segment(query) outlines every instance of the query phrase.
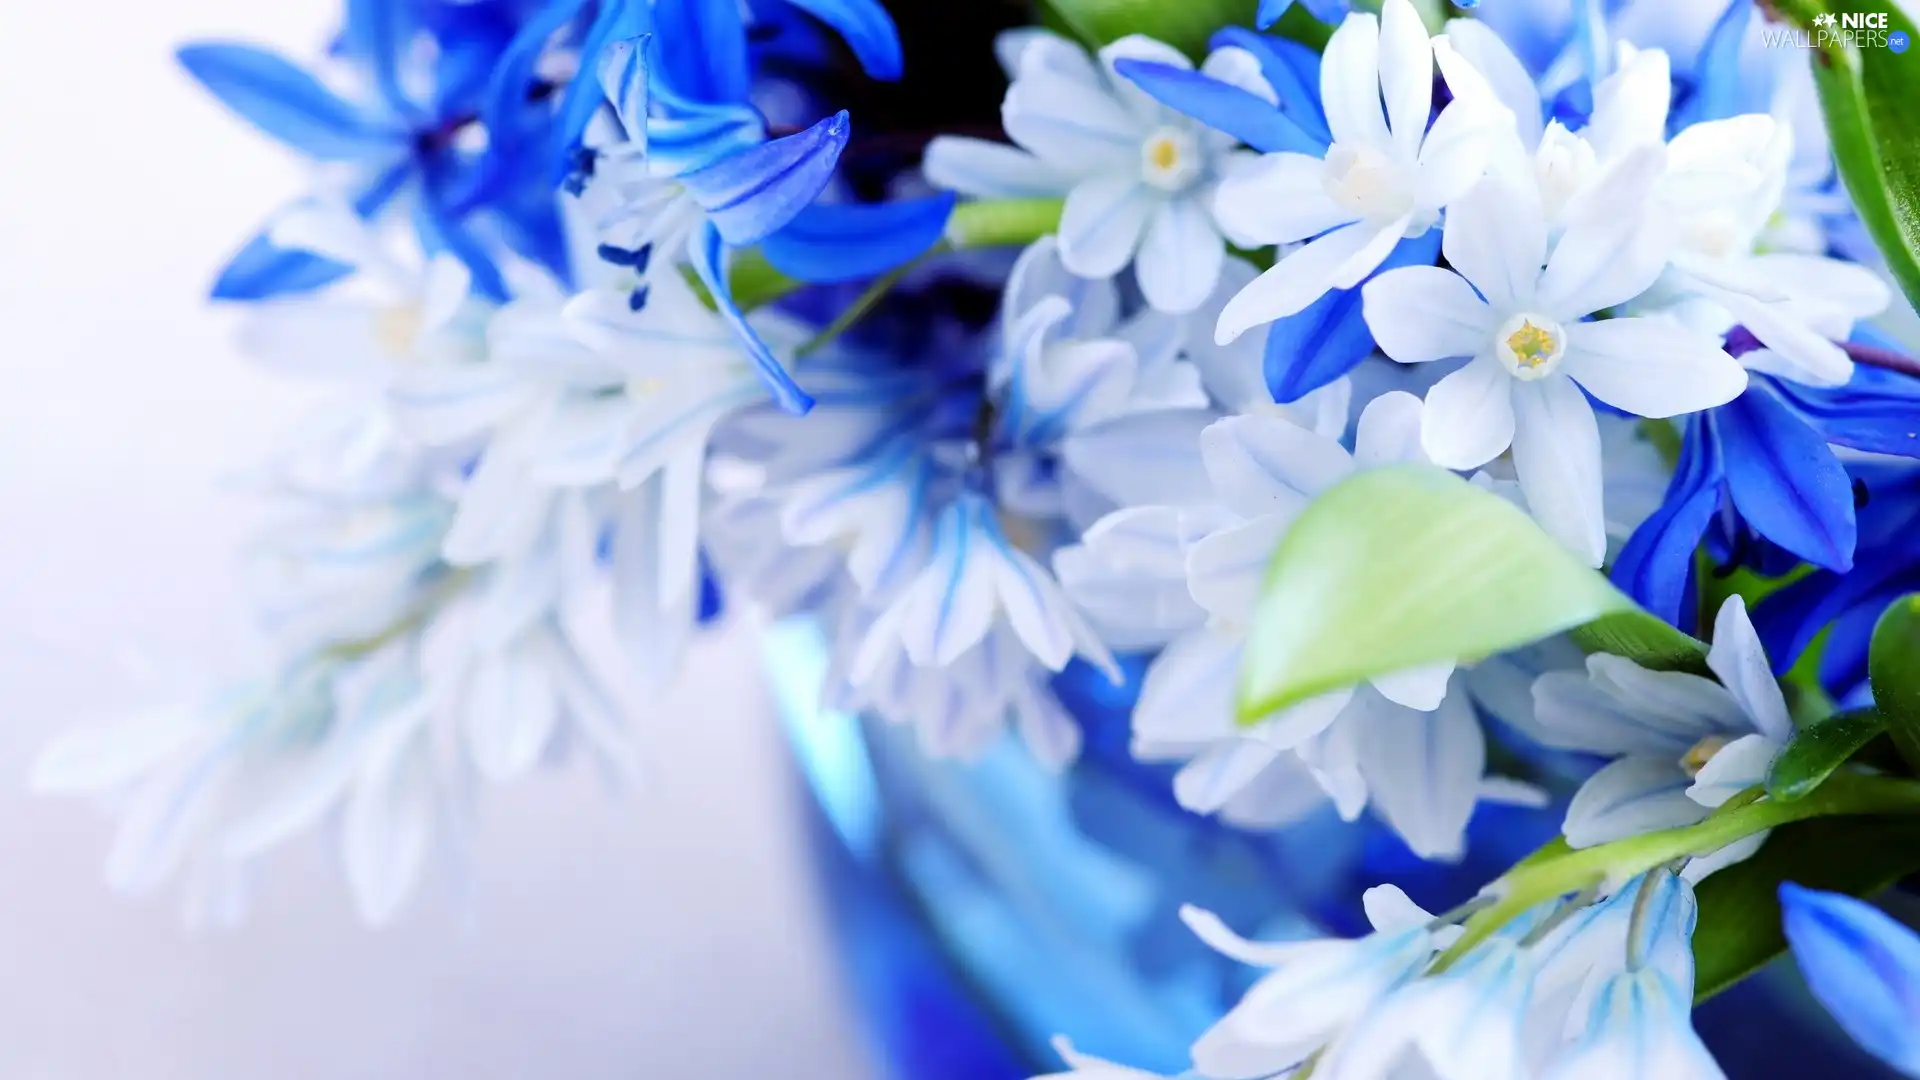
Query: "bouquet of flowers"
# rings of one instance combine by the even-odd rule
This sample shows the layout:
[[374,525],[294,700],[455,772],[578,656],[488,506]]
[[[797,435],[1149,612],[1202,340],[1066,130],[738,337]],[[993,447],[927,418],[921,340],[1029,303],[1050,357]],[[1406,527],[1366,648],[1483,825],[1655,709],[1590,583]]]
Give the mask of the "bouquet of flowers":
[[[391,919],[438,856],[458,856],[481,790],[580,757],[618,781],[642,768],[627,726],[692,635],[726,608],[809,618],[832,645],[824,701],[911,728],[926,756],[968,757],[1010,735],[1049,768],[1073,765],[1084,729],[1059,692],[1062,674],[1129,684],[1131,755],[1170,764],[1179,806],[1247,830],[1278,830],[1329,804],[1349,822],[1368,814],[1422,859],[1460,860],[1476,805],[1500,801],[1564,815],[1558,837],[1443,914],[1421,910],[1390,880],[1367,891],[1368,937],[1256,942],[1196,907],[1181,916],[1207,946],[1267,973],[1190,1048],[1195,1077],[1318,1080],[1720,1077],[1690,1010],[1789,945],[1814,993],[1864,1049],[1920,1077],[1920,936],[1861,899],[1920,870],[1920,366],[1909,355],[1920,291],[1920,61],[1904,59],[1912,20],[1860,0],[1046,0],[950,6],[874,0],[349,0],[340,32],[315,67],[238,43],[189,44],[179,60],[220,102],[313,163],[314,183],[243,246],[212,286],[260,361],[333,383],[332,403],[259,473],[290,512],[248,559],[280,661],[248,684],[49,746],[33,773],[38,789],[105,796],[120,818],[107,874],[130,892],[182,878],[196,918],[237,918],[253,861],[314,827],[332,825],[355,904],[369,923]],[[1148,1076],[1061,1046],[1075,1077]]]

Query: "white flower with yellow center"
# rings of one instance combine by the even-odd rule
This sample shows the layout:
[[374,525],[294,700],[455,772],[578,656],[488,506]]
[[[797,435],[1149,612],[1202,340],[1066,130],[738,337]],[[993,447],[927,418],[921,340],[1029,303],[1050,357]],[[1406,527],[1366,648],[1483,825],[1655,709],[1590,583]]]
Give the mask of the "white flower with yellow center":
[[1587,394],[1633,415],[1660,419],[1722,405],[1744,391],[1746,372],[1713,338],[1668,319],[1627,318],[1581,321],[1642,294],[1665,264],[1644,223],[1650,191],[1660,172],[1663,151],[1657,146],[1638,149],[1617,161],[1552,246],[1538,190],[1490,179],[1450,208],[1442,248],[1452,269],[1412,267],[1391,270],[1366,284],[1364,317],[1383,353],[1404,364],[1467,357],[1469,361],[1428,390],[1420,442],[1433,462],[1456,470],[1480,467],[1511,448],[1513,466],[1530,511],[1546,530],[1596,567],[1605,555],[1600,433]]
[[1286,254],[1224,307],[1215,329],[1216,340],[1225,345],[1254,327],[1300,312],[1329,290],[1353,288],[1374,272],[1403,238],[1423,235],[1439,221],[1442,208],[1465,192],[1482,176],[1497,135],[1508,123],[1505,111],[1485,95],[1444,107],[1429,129],[1433,90],[1433,51],[1421,20],[1408,0],[1387,0],[1379,17],[1362,13],[1349,16],[1330,39],[1320,69],[1321,92],[1332,142],[1323,157],[1287,152],[1271,153],[1230,171],[1220,185],[1214,210],[1228,237],[1245,248],[1307,242]]
[[[1589,656],[1586,671],[1543,674],[1534,684],[1536,738],[1552,746],[1617,757],[1587,780],[1573,800],[1563,828],[1570,845],[1578,848],[1696,822],[1746,788],[1762,781],[1774,756],[1793,734],[1794,724],[1741,597],[1732,596],[1722,605],[1715,622],[1707,665],[1719,681],[1684,673],[1647,670],[1624,658],[1603,654]],[[1758,836],[1690,866],[1687,874],[1695,879],[1758,849]]]
[[[1159,103],[1114,69],[1117,62],[1130,60],[1190,69],[1193,64],[1172,46],[1133,34],[1100,49],[1097,64],[1078,46],[1046,32],[1021,31],[1002,36],[1001,49],[1013,80],[1001,111],[1006,132],[1018,147],[963,137],[943,136],[930,143],[923,168],[934,184],[976,197],[1066,196],[1059,232],[1059,254],[1069,270],[1084,277],[1109,277],[1133,262],[1143,295],[1158,310],[1183,314],[1200,306],[1218,282],[1225,256],[1223,234],[1211,208],[1219,170],[1237,141]],[[1216,50],[1202,66],[1203,73],[1272,101],[1275,96],[1260,74],[1258,61],[1243,49]]]

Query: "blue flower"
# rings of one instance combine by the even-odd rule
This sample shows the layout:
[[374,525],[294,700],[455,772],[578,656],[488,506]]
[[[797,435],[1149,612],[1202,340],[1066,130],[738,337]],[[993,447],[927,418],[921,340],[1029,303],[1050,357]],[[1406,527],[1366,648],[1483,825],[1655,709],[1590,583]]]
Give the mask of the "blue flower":
[[1613,581],[1648,609],[1683,628],[1692,627],[1694,553],[1705,538],[1723,565],[1753,564],[1764,552],[1758,540],[1838,575],[1853,569],[1858,532],[1854,481],[1828,444],[1883,454],[1919,457],[1920,378],[1857,364],[1850,380],[1838,387],[1815,387],[1759,371],[1751,371],[1748,390],[1733,402],[1690,418],[1683,434],[1680,459],[1662,506],[1633,534],[1613,566]]
[[[568,265],[557,211],[551,198],[532,197],[518,174],[480,185],[489,174],[469,133],[477,133],[489,73],[513,34],[499,11],[487,5],[350,3],[338,50],[343,60],[366,73],[373,89],[367,100],[347,101],[305,70],[270,51],[238,43],[208,42],[184,46],[177,55],[189,72],[228,107],[264,132],[314,161],[345,168],[347,197],[358,212],[370,218],[408,198],[423,243],[431,252],[449,251],[468,266],[478,292],[498,301],[507,295],[497,264],[472,233],[474,215],[484,211],[507,246],[565,278]],[[226,266],[211,290],[217,299],[246,300],[317,289],[346,275],[350,268],[310,253],[281,250],[262,232],[247,243]],[[432,42],[436,57],[429,70],[419,71],[412,45],[423,38]],[[520,109],[545,108],[522,92]]]
[[1811,991],[1857,1043],[1909,1077],[1920,1077],[1920,936],[1865,902],[1842,895],[1811,890],[1786,881],[1780,887],[1785,933]]

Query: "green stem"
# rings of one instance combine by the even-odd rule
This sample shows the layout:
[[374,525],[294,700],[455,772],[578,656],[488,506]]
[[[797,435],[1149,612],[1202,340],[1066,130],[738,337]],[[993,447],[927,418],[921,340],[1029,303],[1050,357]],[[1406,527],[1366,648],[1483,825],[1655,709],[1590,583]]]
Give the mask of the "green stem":
[[1633,837],[1584,849],[1571,850],[1517,865],[1488,888],[1497,901],[1465,922],[1465,934],[1436,960],[1433,970],[1441,972],[1517,916],[1545,901],[1590,887],[1618,885],[1663,863],[1712,853],[1742,839],[1791,822],[1826,816],[1913,812],[1920,809],[1920,782],[1859,774],[1836,775],[1804,799],[1788,802],[1765,800],[1743,802],[1738,798],[1696,825]]

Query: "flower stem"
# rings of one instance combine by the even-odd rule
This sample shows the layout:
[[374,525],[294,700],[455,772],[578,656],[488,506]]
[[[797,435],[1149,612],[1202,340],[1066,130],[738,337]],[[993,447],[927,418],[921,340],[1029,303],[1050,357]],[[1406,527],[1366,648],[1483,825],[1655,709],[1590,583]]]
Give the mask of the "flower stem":
[[1767,799],[1733,802],[1697,824],[1623,839],[1583,849],[1561,851],[1517,865],[1486,889],[1497,901],[1467,920],[1463,936],[1436,960],[1433,971],[1442,971],[1517,916],[1543,902],[1590,887],[1614,887],[1664,863],[1712,853],[1742,839],[1791,822],[1825,816],[1920,812],[1920,781],[1859,774],[1838,773],[1804,799],[1786,802]]

